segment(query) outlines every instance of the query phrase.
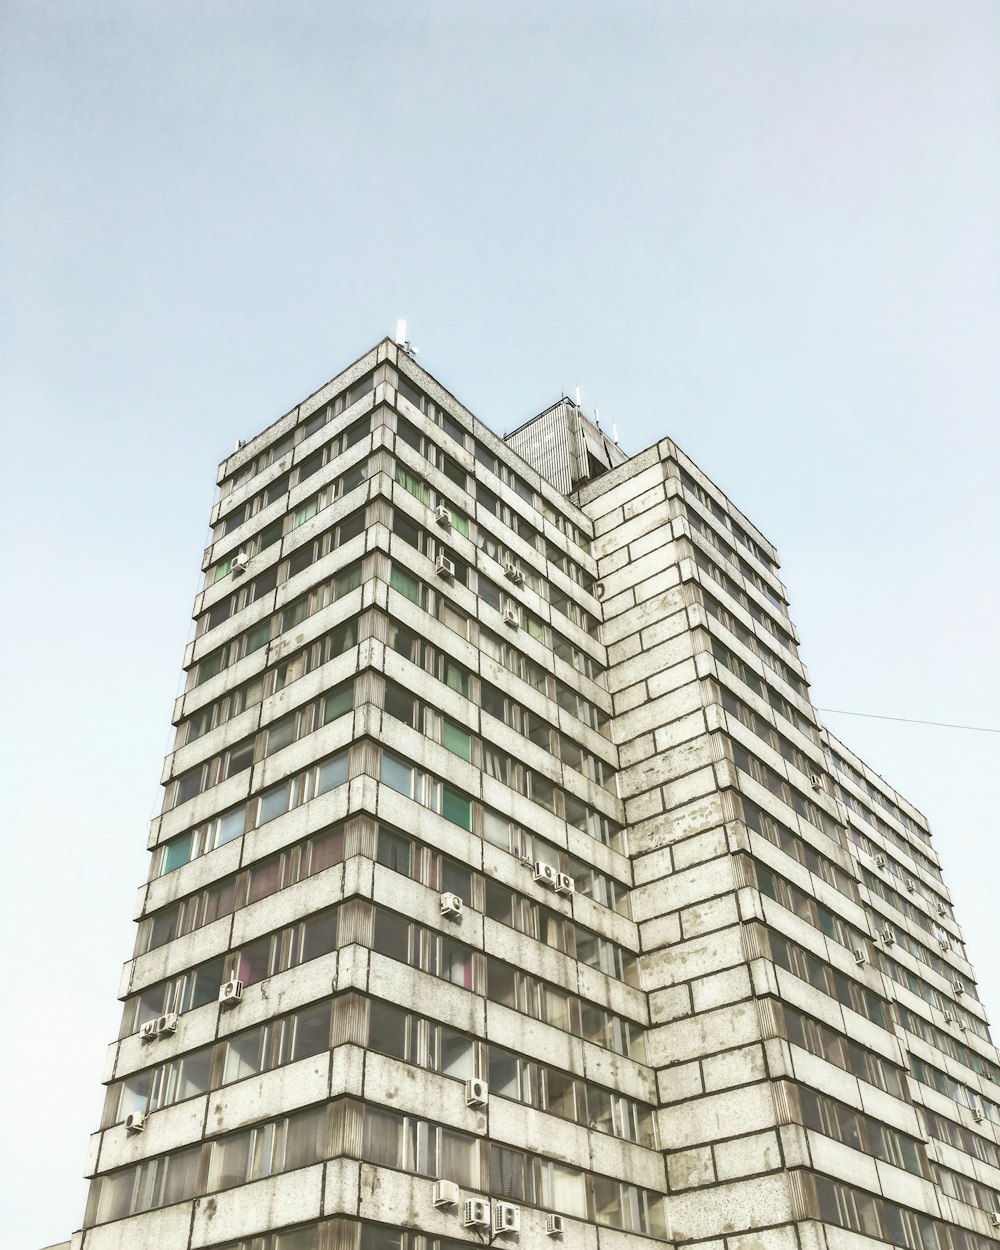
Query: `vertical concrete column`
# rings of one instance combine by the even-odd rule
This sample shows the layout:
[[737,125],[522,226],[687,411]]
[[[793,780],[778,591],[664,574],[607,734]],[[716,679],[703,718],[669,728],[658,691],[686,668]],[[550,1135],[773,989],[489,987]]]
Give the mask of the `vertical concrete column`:
[[595,552],[601,584],[614,723],[634,880],[631,909],[640,931],[642,986],[648,996],[652,1026],[647,1038],[648,1060],[656,1072],[659,1098],[658,1127],[668,1172],[672,1234],[676,1244],[780,1249],[798,1245],[763,1037],[742,937],[740,902],[753,907],[741,885],[740,866],[726,828],[734,813],[728,794],[735,777],[723,751],[713,693],[701,655],[706,635],[698,629],[703,614],[682,581],[681,562],[687,552],[682,536],[683,505],[671,488],[670,443],[663,443],[630,460],[628,475],[612,472],[588,487],[581,502],[595,524]]

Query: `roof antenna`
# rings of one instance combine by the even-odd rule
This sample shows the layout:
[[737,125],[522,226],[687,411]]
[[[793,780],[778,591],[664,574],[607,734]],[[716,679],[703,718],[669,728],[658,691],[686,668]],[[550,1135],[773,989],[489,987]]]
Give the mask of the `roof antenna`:
[[619,446],[619,438],[618,431],[616,423],[612,423],[612,438],[615,446]]
[[405,319],[398,319],[396,324],[395,343],[408,355],[412,357],[418,354],[418,350],[406,337],[407,324]]
[[580,385],[575,385],[575,402],[577,407],[580,408],[582,401],[582,393]]

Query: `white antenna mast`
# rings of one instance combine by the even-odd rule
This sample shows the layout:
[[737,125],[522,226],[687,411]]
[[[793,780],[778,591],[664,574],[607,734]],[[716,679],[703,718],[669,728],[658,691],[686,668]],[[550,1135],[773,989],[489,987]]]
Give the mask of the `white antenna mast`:
[[582,394],[581,387],[577,384],[575,387],[575,402],[577,407],[580,407],[582,402]]
[[418,354],[418,349],[406,338],[407,323],[405,319],[398,319],[396,324],[395,343],[408,355],[412,357]]

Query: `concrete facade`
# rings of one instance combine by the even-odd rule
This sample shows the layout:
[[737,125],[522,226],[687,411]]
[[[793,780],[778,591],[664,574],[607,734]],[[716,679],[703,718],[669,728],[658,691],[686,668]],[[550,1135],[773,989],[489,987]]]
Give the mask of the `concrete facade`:
[[1000,1067],[924,817],[822,728],[810,699],[773,547],[669,439],[628,459],[566,400],[502,441],[394,344],[385,341],[222,463],[173,749],[164,764],[164,808],[150,829],[151,877],[139,895],[137,950],[122,974],[122,1033],[108,1053],[106,1114],[89,1150],[90,1202],[73,1250],[125,1250],[152,1245],[233,1250],[448,1250],[486,1243],[609,1250],[660,1245],[716,1250],[844,1250],[881,1245],[966,1250],[995,1246],[1000,1198]]

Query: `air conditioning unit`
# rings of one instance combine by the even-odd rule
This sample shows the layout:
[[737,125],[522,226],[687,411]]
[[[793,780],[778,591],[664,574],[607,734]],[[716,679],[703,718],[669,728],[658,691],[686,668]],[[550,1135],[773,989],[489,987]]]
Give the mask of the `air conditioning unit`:
[[956,1023],[956,1017],[950,1013],[946,1013],[944,1017],[945,1024],[952,1025]]
[[144,1130],[147,1118],[145,1114],[141,1113],[132,1113],[127,1116],[124,1123],[126,1131],[130,1134],[138,1134]]
[[565,1221],[563,1216],[558,1214],[546,1214],[545,1219],[545,1231],[548,1236],[553,1237],[561,1237],[565,1230]]
[[860,966],[869,963],[866,951],[862,948],[856,948],[854,951],[854,955],[855,963]]
[[916,882],[911,878],[907,878],[906,883],[906,889],[911,893],[916,891]]
[[463,901],[461,897],[454,893],[448,892],[443,892],[440,896],[440,914],[444,917],[449,917],[457,919],[461,917],[463,910]]
[[939,938],[939,947],[944,952],[948,952],[951,948],[950,940],[946,937]]
[[947,914],[947,906],[941,902],[937,902],[935,905],[935,911],[937,915],[943,916]]
[[457,1205],[460,1199],[460,1191],[457,1183],[447,1180],[440,1180],[434,1183],[432,1191],[432,1204],[438,1208]]
[[575,891],[575,882],[573,877],[560,871],[556,876],[555,885],[556,892],[565,895],[572,895]]
[[877,867],[881,869],[886,867],[886,857],[880,853],[875,856],[875,863]]
[[533,880],[550,888],[555,888],[557,877],[556,870],[550,865],[540,860],[533,863]]
[[436,523],[446,529],[450,529],[452,524],[450,510],[444,505],[439,505],[435,510],[435,519]]
[[971,1108],[972,1118],[977,1123],[981,1123],[984,1119],[984,1111],[978,1106]]
[[887,947],[888,946],[894,944],[895,940],[894,933],[891,926],[887,925],[880,931],[879,936]]
[[246,571],[249,565],[250,557],[247,552],[241,550],[233,557],[232,564],[232,576],[235,578],[242,576]]
[[158,1037],[158,1020],[154,1019],[143,1024],[140,1030],[140,1037],[143,1042],[150,1042],[154,1040]]
[[503,615],[503,621],[506,626],[515,630],[519,628],[519,618],[517,612],[511,608],[505,608]]
[[956,979],[951,985],[956,996],[961,996],[964,992],[964,986],[962,982]]
[[466,1104],[471,1107],[487,1105],[489,1096],[488,1085],[484,1080],[477,1078],[471,1078],[465,1081],[465,1094]]
[[820,791],[823,789],[822,778],[820,774],[812,774],[810,777],[811,788],[815,791]]
[[157,1031],[158,1035],[171,1035],[177,1032],[178,1017],[176,1013],[167,1013],[159,1018],[157,1022]]
[[991,1215],[991,1222],[994,1227],[1000,1227],[1000,1212],[992,1212]]
[[492,1227],[495,1234],[510,1233],[516,1233],[520,1231],[520,1207],[512,1203],[497,1201],[493,1206],[493,1223]]
[[233,977],[221,986],[218,995],[218,1001],[224,1006],[232,1006],[236,1004],[241,1000],[243,989],[243,983],[237,977]]
[[514,584],[519,586],[523,584],[525,580],[524,574],[518,566],[512,560],[505,563],[504,576]]
[[453,579],[455,570],[453,561],[444,555],[440,553],[436,559],[435,569],[438,576],[448,580]]
[[463,1224],[467,1228],[484,1228],[489,1229],[491,1223],[490,1214],[490,1202],[483,1199],[472,1199],[465,1202]]

